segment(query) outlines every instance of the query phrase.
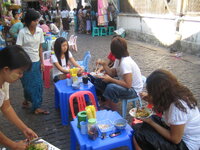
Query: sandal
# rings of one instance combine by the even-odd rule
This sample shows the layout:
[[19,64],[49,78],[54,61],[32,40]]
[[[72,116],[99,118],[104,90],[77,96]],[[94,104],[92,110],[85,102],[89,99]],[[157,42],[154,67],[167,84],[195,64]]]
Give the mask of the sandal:
[[39,110],[35,110],[34,114],[38,115],[42,114],[43,115],[49,115],[51,113],[49,111],[40,109]]

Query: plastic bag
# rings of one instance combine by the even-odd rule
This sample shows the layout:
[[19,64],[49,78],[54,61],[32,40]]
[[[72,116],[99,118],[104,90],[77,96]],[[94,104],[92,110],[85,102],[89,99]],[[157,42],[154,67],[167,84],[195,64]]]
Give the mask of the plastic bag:
[[120,29],[113,31],[118,35],[120,35],[123,39],[125,36],[125,29],[123,28],[118,28]]

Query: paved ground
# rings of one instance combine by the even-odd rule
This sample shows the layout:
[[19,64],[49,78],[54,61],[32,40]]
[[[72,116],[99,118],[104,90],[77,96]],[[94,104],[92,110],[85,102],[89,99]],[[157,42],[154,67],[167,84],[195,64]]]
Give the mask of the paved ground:
[[[183,56],[180,60],[176,58],[165,49],[146,44],[145,43],[137,42],[127,38],[128,44],[128,49],[132,57],[140,67],[143,75],[147,76],[156,69],[161,68],[167,69],[173,72],[178,78],[181,82],[190,88],[200,103],[200,75],[199,77],[200,69],[200,59],[194,56],[183,54]],[[27,125],[38,133],[38,135],[42,137],[49,142],[63,150],[68,150],[70,145],[70,126],[61,126],[60,112],[54,109],[54,89],[53,85],[48,89],[44,89],[44,97],[43,107],[49,109],[52,114],[44,116],[39,115],[37,116],[32,114],[27,110],[22,109],[21,106],[23,99],[23,94],[22,87],[20,81],[15,82],[17,83],[11,84],[10,89],[10,94],[11,102],[17,113]],[[94,65],[96,59],[106,57],[109,51],[109,47],[112,36],[100,37],[92,37],[89,35],[78,35],[78,52],[72,52],[76,60],[82,59],[83,55],[86,50],[90,50],[92,55],[92,59],[90,65],[90,70],[92,70],[96,67]],[[20,131],[3,118],[2,114],[0,114],[0,130],[12,139],[15,140],[20,140],[24,138]],[[130,124],[131,119],[130,116],[127,115]],[[132,107],[129,105],[129,109]],[[119,149],[125,149],[124,147]]]

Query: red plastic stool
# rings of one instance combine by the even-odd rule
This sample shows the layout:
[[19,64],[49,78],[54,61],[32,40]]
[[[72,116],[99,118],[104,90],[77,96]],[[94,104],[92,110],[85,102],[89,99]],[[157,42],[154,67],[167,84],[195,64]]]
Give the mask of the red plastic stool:
[[50,63],[50,59],[46,59],[45,61],[44,59],[44,70],[43,74],[44,86],[46,88],[50,88],[50,72],[53,67],[54,66]]

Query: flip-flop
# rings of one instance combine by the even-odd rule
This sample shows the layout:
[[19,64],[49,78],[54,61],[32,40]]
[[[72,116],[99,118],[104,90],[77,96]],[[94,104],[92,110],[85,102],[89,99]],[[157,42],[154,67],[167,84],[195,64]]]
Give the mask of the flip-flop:
[[39,115],[49,115],[50,113],[50,112],[46,110],[41,110],[43,111],[35,112],[34,113],[34,114]]

